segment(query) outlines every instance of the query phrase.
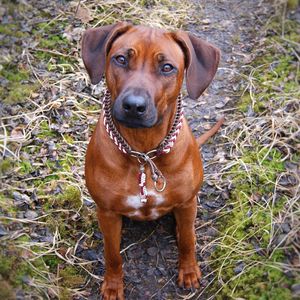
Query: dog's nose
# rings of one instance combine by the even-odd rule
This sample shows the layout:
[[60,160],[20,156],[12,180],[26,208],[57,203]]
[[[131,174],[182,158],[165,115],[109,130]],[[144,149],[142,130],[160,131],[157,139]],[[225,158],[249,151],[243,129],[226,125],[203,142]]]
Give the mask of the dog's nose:
[[142,117],[143,115],[146,111],[147,105],[146,100],[143,96],[135,95],[128,95],[123,101],[122,106],[126,114],[131,116],[132,117]]

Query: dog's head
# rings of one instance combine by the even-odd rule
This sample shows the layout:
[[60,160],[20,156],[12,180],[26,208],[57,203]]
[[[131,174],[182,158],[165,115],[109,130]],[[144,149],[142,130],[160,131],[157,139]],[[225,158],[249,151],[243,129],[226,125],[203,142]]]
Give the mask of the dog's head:
[[214,77],[218,66],[220,54],[219,50],[203,40],[183,31],[169,32],[163,30],[140,26],[134,26],[126,22],[116,24],[88,30],[84,33],[82,44],[82,55],[85,66],[93,84],[97,84],[102,78],[105,70],[107,85],[113,100],[113,117],[125,126],[134,128],[147,127],[152,127],[159,123],[170,106],[177,99],[186,70],[186,77],[187,91],[192,99],[198,98],[208,86]]

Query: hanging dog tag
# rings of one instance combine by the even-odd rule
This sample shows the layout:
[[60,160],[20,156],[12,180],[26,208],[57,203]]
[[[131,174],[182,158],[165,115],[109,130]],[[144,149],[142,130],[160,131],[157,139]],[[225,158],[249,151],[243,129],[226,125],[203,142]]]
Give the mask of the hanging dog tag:
[[140,165],[139,182],[140,194],[140,198],[141,202],[146,203],[147,201],[147,194],[148,196],[146,185],[146,176],[145,169],[144,165]]

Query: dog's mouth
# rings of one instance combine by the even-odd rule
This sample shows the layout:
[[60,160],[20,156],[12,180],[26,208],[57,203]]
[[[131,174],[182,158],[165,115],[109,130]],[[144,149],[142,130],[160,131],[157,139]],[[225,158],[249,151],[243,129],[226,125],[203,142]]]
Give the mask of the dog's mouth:
[[114,119],[122,125],[128,128],[149,128],[153,127],[159,123],[161,122],[161,118],[158,118],[155,114],[155,117],[148,119],[142,119],[134,118],[134,119],[123,117],[117,114],[113,113],[113,115]]

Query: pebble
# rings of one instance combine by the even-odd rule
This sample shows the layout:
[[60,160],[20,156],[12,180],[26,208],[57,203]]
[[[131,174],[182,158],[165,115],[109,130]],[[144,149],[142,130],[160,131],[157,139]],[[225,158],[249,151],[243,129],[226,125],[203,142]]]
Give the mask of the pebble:
[[209,236],[213,237],[218,236],[218,232],[215,228],[211,227],[207,229],[206,234],[208,236]]
[[228,191],[226,190],[224,191],[222,191],[221,195],[222,199],[227,200],[228,200],[230,196]]
[[223,108],[226,104],[224,102],[220,102],[216,104],[215,107],[218,108]]
[[151,247],[147,249],[147,252],[149,256],[156,256],[158,252],[158,249],[154,247]]
[[31,219],[34,219],[38,217],[38,213],[32,210],[27,210],[25,213],[25,218],[33,220]]
[[234,270],[235,274],[238,274],[242,272],[245,266],[244,262],[240,262],[235,266]]
[[128,257],[132,259],[137,259],[141,257],[144,253],[143,249],[137,248],[138,249],[133,249],[127,252]]
[[294,284],[291,286],[291,287],[293,298],[297,299],[295,298],[300,297],[300,284],[298,283]]
[[8,234],[8,233],[5,229],[4,227],[0,226],[0,237]]
[[201,21],[203,25],[208,25],[212,22],[208,19],[204,19]]
[[157,267],[156,271],[157,270],[162,274],[160,275],[167,276],[168,275],[167,270],[166,272],[165,268],[161,267]]
[[208,123],[207,123],[203,125],[203,128],[207,130],[211,129],[211,125]]
[[280,225],[281,229],[282,229],[283,233],[289,233],[291,230],[291,228],[289,224],[288,223],[284,223]]
[[98,253],[94,250],[85,250],[84,252],[83,250],[82,257],[85,259],[90,261],[94,261],[98,260],[99,256],[98,258]]

